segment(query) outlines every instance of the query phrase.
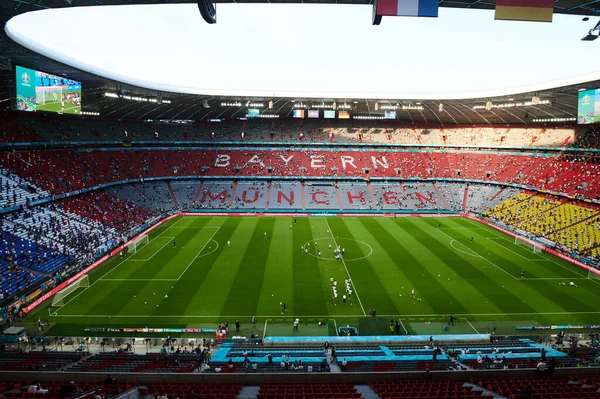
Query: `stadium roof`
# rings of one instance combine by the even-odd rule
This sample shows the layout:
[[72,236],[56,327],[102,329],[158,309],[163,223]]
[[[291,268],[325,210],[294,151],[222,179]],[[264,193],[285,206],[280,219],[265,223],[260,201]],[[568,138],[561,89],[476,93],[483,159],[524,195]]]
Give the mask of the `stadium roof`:
[[[540,105],[485,109],[486,99],[442,100],[421,100],[417,98],[398,101],[364,99],[352,100],[341,98],[330,99],[204,96],[181,94],[163,93],[131,86],[90,74],[57,62],[28,50],[14,42],[2,31],[0,35],[0,64],[5,66],[22,65],[79,80],[84,83],[84,111],[100,112],[101,117],[141,119],[187,119],[198,120],[218,118],[233,118],[245,116],[246,102],[264,102],[273,101],[273,108],[262,112],[269,114],[276,114],[282,117],[290,116],[293,109],[301,102],[309,109],[319,103],[348,104],[351,115],[370,116],[382,116],[384,109],[398,104],[398,120],[417,123],[472,124],[497,124],[530,123],[537,119],[567,119],[576,117],[577,90],[583,87],[589,89],[599,87],[600,81],[563,87],[537,92],[530,92],[488,99],[495,105],[532,101],[532,96],[551,103]],[[0,18],[5,22],[14,16],[25,12],[43,9],[96,5],[148,4],[165,4],[164,0],[157,1],[119,0],[40,0],[32,1],[17,0],[0,2]],[[555,13],[600,16],[600,1],[558,0],[555,4]],[[457,8],[494,9],[494,1],[451,1],[441,0],[439,6]],[[106,98],[104,92],[119,92],[125,95],[167,99],[171,102],[162,104],[138,102],[120,98]],[[1,99],[6,108],[13,95],[14,72],[4,71],[1,75],[5,83],[0,86],[5,90]],[[368,0],[310,0],[303,3],[327,3],[370,4]],[[271,0],[271,3],[297,3],[301,1]],[[264,1],[243,1],[239,3],[264,3]],[[172,1],[172,3],[194,3],[194,1]],[[221,104],[242,102],[242,106]],[[443,112],[438,111],[440,102],[444,104]]]

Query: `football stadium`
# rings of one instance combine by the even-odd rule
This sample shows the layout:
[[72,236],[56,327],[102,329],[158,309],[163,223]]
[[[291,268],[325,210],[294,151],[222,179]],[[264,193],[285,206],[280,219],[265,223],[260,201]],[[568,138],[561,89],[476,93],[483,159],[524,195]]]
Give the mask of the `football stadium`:
[[380,0],[302,1],[8,0],[1,2],[0,93],[0,398],[149,399],[351,399],[468,399],[543,399],[600,398],[600,60],[600,2],[580,0]]

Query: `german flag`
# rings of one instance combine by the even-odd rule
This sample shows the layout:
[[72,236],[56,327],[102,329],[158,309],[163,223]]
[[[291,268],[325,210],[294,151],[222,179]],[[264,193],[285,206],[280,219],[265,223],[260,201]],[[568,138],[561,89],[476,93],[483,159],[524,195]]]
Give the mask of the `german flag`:
[[554,0],[496,0],[495,19],[500,20],[530,21],[541,22],[552,22],[554,6]]

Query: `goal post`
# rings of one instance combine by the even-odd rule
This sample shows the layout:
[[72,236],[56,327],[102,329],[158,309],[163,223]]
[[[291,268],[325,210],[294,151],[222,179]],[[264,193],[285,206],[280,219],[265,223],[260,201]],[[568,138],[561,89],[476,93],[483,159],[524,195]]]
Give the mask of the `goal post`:
[[126,245],[128,254],[129,253],[135,254],[137,251],[149,243],[149,239],[148,235],[143,235],[137,238],[138,239],[133,240]]
[[51,307],[59,307],[64,306],[64,302],[65,298],[80,288],[87,288],[90,286],[89,282],[89,278],[87,274],[86,274],[81,277],[68,286],[58,292],[54,296],[53,301]]
[[518,236],[514,236],[514,241],[515,245],[522,246],[530,249],[533,253],[540,254],[542,253],[543,246],[523,237]]
[[600,280],[600,269],[597,269],[592,266],[591,265],[588,269],[588,279],[595,280]]
[[53,104],[61,102],[62,98],[62,86],[44,86],[40,87],[36,87],[36,103],[40,105],[44,105],[47,103]]

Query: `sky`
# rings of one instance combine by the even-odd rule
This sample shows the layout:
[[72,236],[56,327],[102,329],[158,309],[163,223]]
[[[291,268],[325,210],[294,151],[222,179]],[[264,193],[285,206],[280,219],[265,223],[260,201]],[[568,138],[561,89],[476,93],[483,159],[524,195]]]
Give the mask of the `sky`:
[[195,4],[163,4],[155,5],[77,7],[36,11],[14,17],[6,25],[5,30],[11,38],[24,46],[56,60],[104,77],[155,90],[193,94],[280,97],[427,99],[483,98],[537,90],[600,79],[600,41],[584,43],[580,40],[597,21],[582,22],[580,16],[554,15],[554,23],[538,23],[494,21],[494,11],[440,8],[439,18],[384,17],[380,26],[371,26],[371,5],[271,4],[218,4],[217,25],[209,25],[203,21]]

